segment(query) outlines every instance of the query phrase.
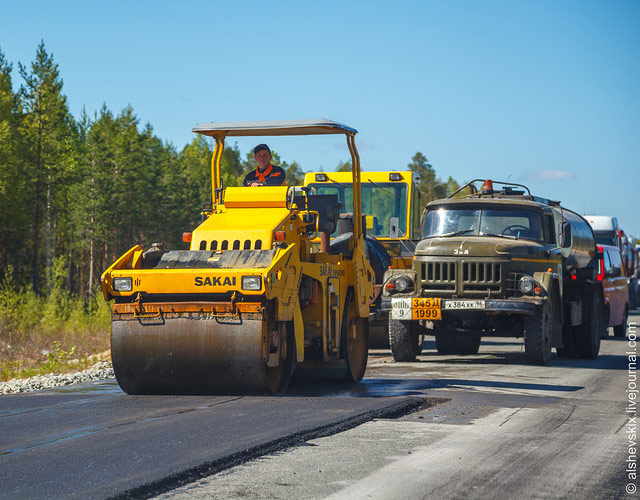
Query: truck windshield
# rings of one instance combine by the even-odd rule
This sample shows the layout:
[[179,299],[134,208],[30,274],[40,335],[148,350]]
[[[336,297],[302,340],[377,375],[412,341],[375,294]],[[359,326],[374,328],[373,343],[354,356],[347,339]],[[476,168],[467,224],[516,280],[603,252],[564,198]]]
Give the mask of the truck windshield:
[[543,240],[541,215],[533,211],[522,209],[492,209],[443,207],[433,210],[429,210],[425,219],[423,230],[423,238],[454,236],[458,235],[475,236],[500,236],[510,238],[527,239],[539,241]]
[[[367,233],[379,237],[391,237],[391,226],[398,227],[398,237],[405,236],[407,229],[407,183],[372,183],[365,180],[361,184],[363,214],[372,216],[371,227],[367,226]],[[337,194],[340,202],[344,204],[341,213],[353,213],[353,192],[351,183],[310,184],[309,186],[315,188],[317,194]]]

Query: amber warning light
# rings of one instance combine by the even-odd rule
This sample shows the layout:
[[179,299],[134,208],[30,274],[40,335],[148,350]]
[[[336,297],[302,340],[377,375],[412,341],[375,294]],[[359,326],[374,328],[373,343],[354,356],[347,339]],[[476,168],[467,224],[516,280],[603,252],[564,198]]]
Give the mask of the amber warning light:
[[190,232],[184,232],[182,236],[182,238],[183,242],[190,243],[192,239],[192,233]]
[[483,186],[482,185],[482,190],[483,194],[491,194],[493,191],[493,185],[492,180],[485,180]]

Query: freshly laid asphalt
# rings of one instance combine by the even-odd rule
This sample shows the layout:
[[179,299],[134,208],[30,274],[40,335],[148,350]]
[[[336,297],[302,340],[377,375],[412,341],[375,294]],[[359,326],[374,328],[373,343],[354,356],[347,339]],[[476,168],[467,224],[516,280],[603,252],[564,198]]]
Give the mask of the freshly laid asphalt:
[[0,498],[101,498],[119,496],[147,496],[266,452],[320,435],[351,427],[378,416],[397,413],[416,406],[419,401],[406,398],[331,397],[332,385],[325,396],[248,397],[180,396],[128,396],[121,392],[113,380],[100,384],[87,384],[69,389],[0,397]]

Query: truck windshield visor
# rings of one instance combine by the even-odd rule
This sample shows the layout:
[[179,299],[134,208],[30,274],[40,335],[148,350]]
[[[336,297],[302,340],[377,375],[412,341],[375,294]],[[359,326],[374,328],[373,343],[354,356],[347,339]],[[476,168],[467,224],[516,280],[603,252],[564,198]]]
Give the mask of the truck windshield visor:
[[[375,183],[363,181],[361,185],[362,213],[373,217],[373,228],[367,228],[367,234],[379,237],[390,237],[391,227],[397,225],[399,237],[405,236],[407,229],[407,184],[393,183]],[[351,183],[334,183],[328,184],[310,184],[317,194],[337,194],[340,202],[344,204],[341,213],[353,213],[353,192]]]
[[428,211],[423,228],[423,238],[455,236],[461,235],[470,236],[499,236],[507,238],[527,239],[538,241],[543,240],[541,215],[533,211],[508,209],[450,208],[444,207]]

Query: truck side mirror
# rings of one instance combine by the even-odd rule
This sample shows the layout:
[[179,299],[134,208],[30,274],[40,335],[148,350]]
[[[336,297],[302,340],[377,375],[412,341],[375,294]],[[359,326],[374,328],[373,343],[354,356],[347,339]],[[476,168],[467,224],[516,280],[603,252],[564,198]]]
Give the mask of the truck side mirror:
[[397,239],[399,236],[399,218],[397,217],[390,217],[389,237],[393,239]]
[[567,248],[571,247],[572,240],[572,236],[571,225],[566,221],[562,223],[561,246],[563,248]]

